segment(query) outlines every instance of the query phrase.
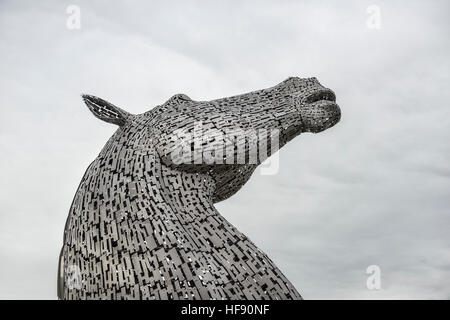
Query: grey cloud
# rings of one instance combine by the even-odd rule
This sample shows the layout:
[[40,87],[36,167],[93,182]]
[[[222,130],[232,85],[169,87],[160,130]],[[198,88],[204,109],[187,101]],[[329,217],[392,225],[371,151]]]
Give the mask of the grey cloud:
[[[334,90],[342,110],[342,121],[335,127],[318,135],[304,134],[280,150],[280,172],[273,176],[255,175],[236,196],[217,205],[220,212],[267,253],[306,298],[379,299],[449,298],[450,273],[449,236],[449,150],[447,138],[450,134],[449,97],[449,41],[448,2],[374,1],[381,9],[381,30],[369,30],[366,25],[368,3],[359,1],[340,3],[331,2],[259,1],[213,3],[191,1],[155,3],[139,2],[129,6],[101,1],[78,1],[81,11],[81,30],[71,31],[66,28],[66,4],[55,1],[40,3],[3,1],[0,5],[0,83],[2,87],[0,127],[2,177],[0,186],[0,298],[56,299],[56,269],[63,228],[70,204],[82,174],[116,128],[96,120],[83,104],[79,95],[84,92],[98,95],[131,112],[144,112],[178,92],[186,93],[194,99],[207,100],[271,86],[292,75],[306,77],[315,76],[326,86]],[[366,288],[366,268],[372,264],[380,265],[382,273],[382,290],[372,292]]]

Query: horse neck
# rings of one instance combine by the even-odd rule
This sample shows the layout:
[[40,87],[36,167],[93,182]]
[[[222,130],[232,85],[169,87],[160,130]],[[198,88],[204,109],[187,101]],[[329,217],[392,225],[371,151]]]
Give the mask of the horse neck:
[[218,213],[213,205],[212,197],[215,186],[214,180],[209,175],[197,173],[189,173],[173,169],[162,164],[155,150],[151,148],[144,149],[114,144],[107,144],[96,160],[96,169],[92,170],[91,176],[101,175],[99,183],[105,188],[113,189],[115,193],[115,198],[120,198],[125,204],[131,214],[137,212],[150,217],[159,218],[201,219],[205,216]]

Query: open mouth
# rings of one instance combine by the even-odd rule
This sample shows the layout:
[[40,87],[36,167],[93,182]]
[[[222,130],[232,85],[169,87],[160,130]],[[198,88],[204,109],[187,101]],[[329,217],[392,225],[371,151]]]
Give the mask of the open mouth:
[[319,89],[312,93],[304,100],[307,105],[313,105],[320,115],[320,116],[315,122],[313,128],[311,128],[311,132],[320,132],[329,128],[335,125],[340,119],[340,111],[339,107],[336,103],[336,97],[333,91],[324,87],[323,89]]
[[339,122],[340,118],[340,112],[337,112],[337,113],[325,119],[325,122],[324,120],[323,125],[325,128],[329,128],[333,126],[337,123]]
[[327,101],[334,102],[336,101],[336,97],[334,93],[334,92],[329,89],[321,89],[314,92],[305,99],[305,102],[309,104],[309,103],[313,103],[321,101]]

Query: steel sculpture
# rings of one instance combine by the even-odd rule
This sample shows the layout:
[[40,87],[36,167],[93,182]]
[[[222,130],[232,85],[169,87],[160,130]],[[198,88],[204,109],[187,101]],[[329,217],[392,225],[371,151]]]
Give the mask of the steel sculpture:
[[[209,101],[195,101],[183,94],[177,94],[164,103],[142,114],[131,114],[95,96],[83,95],[84,101],[96,117],[119,126],[98,156],[87,168],[73,200],[66,223],[58,273],[58,298],[63,299],[302,299],[301,295],[271,260],[217,211],[213,204],[231,197],[242,187],[262,161],[302,132],[321,132],[340,121],[340,111],[332,91],[324,87],[314,78],[291,77],[274,87],[231,97]],[[276,139],[276,148],[271,144]]]

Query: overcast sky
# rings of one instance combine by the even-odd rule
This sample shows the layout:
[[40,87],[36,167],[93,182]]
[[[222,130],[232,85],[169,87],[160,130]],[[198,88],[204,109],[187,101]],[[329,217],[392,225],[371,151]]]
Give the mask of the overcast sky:
[[[113,5],[108,1],[0,1],[0,143],[2,172],[0,182],[0,298],[56,299],[56,272],[64,225],[73,196],[87,166],[97,155],[116,128],[95,118],[81,101],[80,93],[95,94],[135,114],[147,111],[176,93],[185,93],[195,100],[210,100],[272,86],[291,76],[316,77],[324,85],[334,90],[342,112],[342,122],[321,134],[302,134],[281,150],[279,174],[271,176],[254,175],[239,193],[217,206],[218,210],[269,255],[306,299],[383,299],[450,298],[450,160],[449,19],[450,5],[448,1],[319,1],[293,1],[215,2],[128,1]],[[381,290],[368,290],[366,268],[375,264],[381,268]],[[72,3],[81,9],[81,29],[68,29],[66,9]],[[380,13],[380,28],[376,29],[366,10],[372,4]]]

